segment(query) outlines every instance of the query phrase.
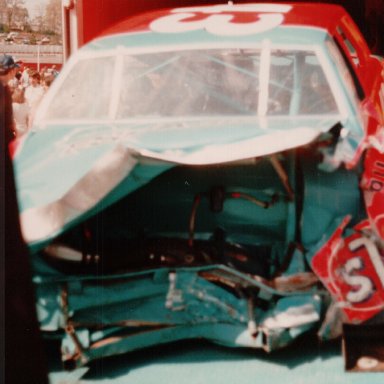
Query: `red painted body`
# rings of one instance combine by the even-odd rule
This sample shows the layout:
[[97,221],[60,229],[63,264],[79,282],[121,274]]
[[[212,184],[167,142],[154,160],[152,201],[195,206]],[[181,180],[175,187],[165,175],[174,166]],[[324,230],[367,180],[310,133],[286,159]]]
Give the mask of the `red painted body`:
[[359,323],[370,318],[384,309],[384,263],[379,249],[371,239],[372,229],[368,220],[364,221],[355,227],[355,233],[343,239],[343,230],[350,220],[346,217],[327,242],[317,253],[312,260],[312,267],[323,283],[331,293],[334,299],[340,303],[340,307],[345,317],[345,322]]
[[[78,20],[78,45],[82,46],[100,34],[104,30],[114,24],[128,17],[136,15],[143,12],[164,8],[182,7],[199,3],[210,4],[217,4],[219,1],[211,0],[206,0],[202,2],[190,0],[148,0],[140,2],[136,2],[124,0],[83,0],[75,2]],[[236,3],[242,3],[240,1]]]
[[372,228],[375,232],[377,236],[384,240],[384,154],[375,149],[371,149],[367,151],[365,162],[365,170],[361,184],[361,188],[363,189],[365,202],[367,213],[371,223]]

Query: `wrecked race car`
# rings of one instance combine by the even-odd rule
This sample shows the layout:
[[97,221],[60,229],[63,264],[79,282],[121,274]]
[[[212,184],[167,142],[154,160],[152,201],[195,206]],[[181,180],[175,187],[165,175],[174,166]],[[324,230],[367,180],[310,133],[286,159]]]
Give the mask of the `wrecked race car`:
[[34,128],[25,138],[14,159],[16,171],[23,234],[30,247],[40,325],[45,336],[61,340],[62,357],[68,368],[82,365],[94,359],[187,338],[205,338],[221,345],[262,348],[268,352],[286,346],[305,332],[317,332],[321,340],[341,336],[343,324],[361,324],[382,314],[384,308],[383,215],[384,199],[384,95],[383,60],[373,57],[351,18],[341,7],[321,4],[244,4],[183,8],[152,12],[120,22],[74,54],[50,89],[36,115]]

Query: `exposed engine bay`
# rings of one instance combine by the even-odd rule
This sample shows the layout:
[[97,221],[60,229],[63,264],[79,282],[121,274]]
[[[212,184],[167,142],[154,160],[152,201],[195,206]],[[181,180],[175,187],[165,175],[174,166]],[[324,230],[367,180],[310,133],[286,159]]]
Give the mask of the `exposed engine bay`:
[[[328,174],[317,168],[320,157],[311,147],[256,159],[212,166],[177,166],[164,172],[144,186],[61,235],[45,247],[35,260],[37,291],[42,300],[37,302],[42,328],[50,336],[62,338],[62,354],[69,367],[83,364],[94,358],[141,348],[151,344],[201,336],[221,344],[262,348],[268,351],[283,347],[305,332],[316,331],[325,339],[340,335],[340,317],[325,318],[332,299],[311,268],[310,255],[337,218],[350,214],[359,219],[362,198],[358,192],[358,174],[339,169]],[[44,280],[39,283],[38,276],[44,274]]]

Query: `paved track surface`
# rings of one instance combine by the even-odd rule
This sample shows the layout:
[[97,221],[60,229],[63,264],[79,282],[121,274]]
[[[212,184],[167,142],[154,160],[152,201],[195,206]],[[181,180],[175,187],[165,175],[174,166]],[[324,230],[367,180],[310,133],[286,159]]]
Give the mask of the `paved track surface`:
[[346,373],[343,368],[344,364],[339,343],[328,344],[321,346],[304,340],[299,342],[294,346],[270,355],[258,351],[243,349],[232,349],[210,344],[204,341],[189,341],[152,348],[107,359],[91,364],[90,369],[84,374],[85,370],[80,370],[70,373],[62,373],[58,367],[51,366],[51,384],[70,384],[74,383],[89,384],[107,383],[114,384],[173,384],[227,384],[277,384],[281,383],[288,384],[384,384],[384,373]]

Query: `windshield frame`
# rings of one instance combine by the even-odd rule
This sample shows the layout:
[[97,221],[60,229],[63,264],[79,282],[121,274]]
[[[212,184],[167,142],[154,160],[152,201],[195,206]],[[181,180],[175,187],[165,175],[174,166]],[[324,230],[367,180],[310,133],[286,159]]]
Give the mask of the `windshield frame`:
[[[350,112],[350,103],[346,100],[344,91],[339,84],[339,80],[334,68],[330,66],[324,48],[320,45],[273,43],[266,39],[260,42],[252,43],[247,42],[234,44],[225,42],[211,43],[196,43],[185,45],[165,45],[146,47],[135,47],[117,46],[111,49],[92,51],[88,49],[80,50],[70,58],[64,67],[60,75],[52,85],[42,102],[36,114],[35,125],[37,129],[42,129],[49,124],[92,124],[101,122],[108,124],[137,121],[137,118],[116,118],[122,83],[120,80],[123,69],[124,55],[135,55],[155,53],[202,50],[238,49],[259,50],[264,61],[260,66],[260,73],[269,75],[269,71],[270,55],[272,50],[299,51],[311,51],[317,58],[323,71],[335,101],[341,121],[346,120]],[[52,102],[73,69],[80,61],[104,57],[110,57],[115,61],[114,72],[111,76],[111,85],[115,90],[111,94],[108,117],[101,119],[59,119],[47,118],[47,113]],[[265,103],[263,108],[260,104],[257,112],[253,118],[274,118],[279,116],[265,115]],[[195,117],[202,119],[211,118],[207,116],[183,116],[175,119],[191,119]],[[163,116],[158,116],[152,119],[155,119],[169,120]],[[218,120],[223,116],[217,115]],[[143,117],[140,121],[148,119]],[[335,114],[330,112],[330,116]]]

